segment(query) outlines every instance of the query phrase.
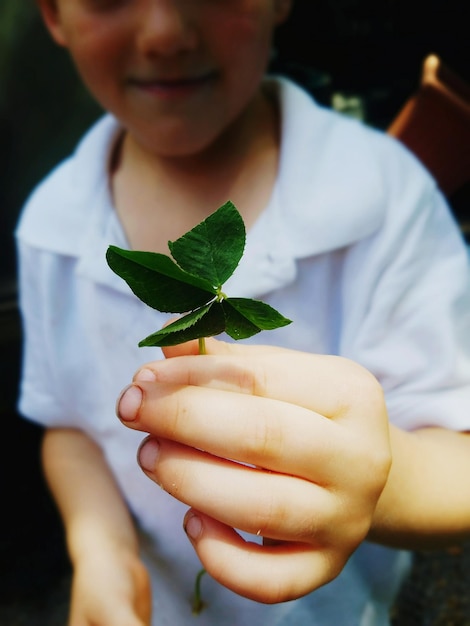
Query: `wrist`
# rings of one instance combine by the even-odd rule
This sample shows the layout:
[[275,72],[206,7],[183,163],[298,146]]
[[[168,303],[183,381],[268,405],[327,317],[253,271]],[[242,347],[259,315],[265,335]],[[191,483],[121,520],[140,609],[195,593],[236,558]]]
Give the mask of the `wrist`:
[[121,529],[110,528],[99,524],[99,520],[90,520],[87,522],[77,523],[71,528],[67,534],[67,542],[70,558],[73,564],[84,559],[94,558],[94,555],[101,555],[106,554],[121,555],[126,558],[130,556],[139,557],[139,547],[137,537],[133,528],[130,528],[125,532]]
[[368,537],[372,541],[393,547],[409,549],[432,549],[452,545],[470,535],[470,490],[467,479],[468,474],[470,441],[464,434],[437,428],[426,428],[410,432],[391,427],[390,432],[393,462],[389,477],[377,505]]

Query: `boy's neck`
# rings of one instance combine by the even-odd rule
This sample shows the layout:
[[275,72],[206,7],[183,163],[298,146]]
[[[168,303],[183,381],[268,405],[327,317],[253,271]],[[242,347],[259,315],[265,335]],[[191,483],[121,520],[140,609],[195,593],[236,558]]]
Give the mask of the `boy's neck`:
[[230,199],[236,204],[242,215],[248,228],[253,224],[268,202],[272,192],[277,172],[279,148],[279,122],[276,108],[268,98],[260,95],[245,118],[236,121],[218,141],[196,156],[167,158],[150,152],[144,149],[128,135],[123,140],[118,164],[112,176],[112,185],[116,210],[126,232],[130,245],[135,249],[144,249],[167,252],[167,241],[178,237],[206,217],[226,201]]

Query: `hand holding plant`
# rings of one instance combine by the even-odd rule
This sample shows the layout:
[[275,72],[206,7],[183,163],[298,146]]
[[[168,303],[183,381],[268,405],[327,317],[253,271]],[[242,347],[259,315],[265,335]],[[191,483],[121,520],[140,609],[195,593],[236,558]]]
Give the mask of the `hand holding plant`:
[[[153,308],[170,313],[185,313],[182,317],[140,341],[139,346],[172,346],[195,339],[199,339],[199,354],[205,354],[205,338],[225,332],[235,340],[247,338],[263,330],[269,330],[284,326],[292,322],[267,304],[253,299],[227,297],[222,290],[224,282],[234,273],[244,252],[246,235],[243,220],[233,203],[227,202],[209,217],[177,240],[168,244],[172,257],[156,253],[124,250],[114,246],[108,247],[107,260],[112,270],[126,281],[136,296]],[[201,577],[206,572],[203,568],[196,577],[193,607],[193,612],[198,614],[203,608],[200,589]]]

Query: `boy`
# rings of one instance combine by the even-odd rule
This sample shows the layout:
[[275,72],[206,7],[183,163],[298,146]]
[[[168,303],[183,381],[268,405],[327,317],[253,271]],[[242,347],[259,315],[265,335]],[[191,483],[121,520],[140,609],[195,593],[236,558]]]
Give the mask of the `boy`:
[[[109,113],[86,135],[74,155],[47,178],[28,202],[18,229],[22,305],[26,336],[21,412],[47,426],[43,447],[44,470],[64,521],[74,573],[69,626],[184,624],[388,624],[388,608],[407,569],[407,553],[390,549],[450,543],[468,535],[470,527],[469,468],[469,428],[470,372],[468,268],[462,240],[434,183],[410,155],[390,139],[322,109],[290,81],[264,78],[274,28],[288,16],[290,0],[37,0],[54,41],[68,49],[87,87]],[[226,290],[238,296],[262,297],[295,322],[262,338],[277,347],[235,346],[210,340],[207,357],[193,357],[193,344],[166,350],[166,361],[154,350],[146,368],[137,341],[168,320],[139,302],[105,264],[108,244],[167,253],[167,245],[229,199],[235,202],[248,226],[247,252]],[[206,606],[197,618],[191,614],[189,599],[200,563],[179,529],[187,505],[184,527],[209,576],[202,578]],[[139,461],[146,474],[177,499],[157,490],[136,465],[134,455],[142,437],[139,430],[152,434],[140,447]],[[113,401],[137,369],[134,381],[118,399],[118,415],[131,430],[122,427],[113,414]]]

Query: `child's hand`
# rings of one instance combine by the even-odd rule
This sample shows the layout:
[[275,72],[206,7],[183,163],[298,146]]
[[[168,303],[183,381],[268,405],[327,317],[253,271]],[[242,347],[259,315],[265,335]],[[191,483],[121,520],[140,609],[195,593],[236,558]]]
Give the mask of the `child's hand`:
[[72,584],[71,605],[69,626],[151,626],[151,594],[148,574],[142,562],[133,554],[111,548],[109,550],[102,544],[95,550],[91,547],[75,565]]
[[[283,349],[224,344],[210,339],[205,356],[195,356],[196,347],[193,343],[166,350],[167,360],[150,364],[136,374],[133,385],[120,398],[117,411],[126,426],[151,433],[139,450],[140,463],[147,475],[172,495],[192,507],[185,518],[185,528],[206,570],[218,581],[238,593],[258,601],[272,603],[300,597],[337,576],[356,547],[367,535],[378,499],[387,480],[391,462],[387,416],[381,388],[373,376],[356,364],[338,357],[312,355]],[[261,545],[243,540],[232,528],[240,529],[270,539]]]

